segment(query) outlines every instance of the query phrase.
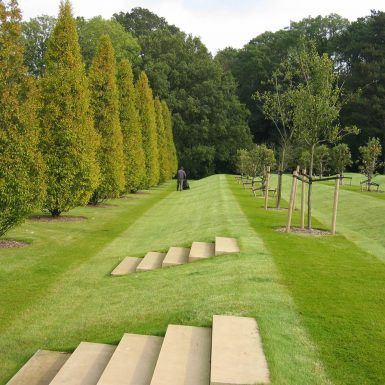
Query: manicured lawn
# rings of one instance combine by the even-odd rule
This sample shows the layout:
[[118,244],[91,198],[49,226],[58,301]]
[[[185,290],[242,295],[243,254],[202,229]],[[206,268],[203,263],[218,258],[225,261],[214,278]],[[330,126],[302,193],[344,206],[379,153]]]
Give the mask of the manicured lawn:
[[[0,384],[4,384],[37,349],[72,350],[83,340],[95,342],[116,343],[124,332],[164,335],[168,323],[181,323],[187,325],[211,326],[212,314],[229,314],[251,316],[258,319],[274,385],[330,385],[313,342],[309,337],[294,303],[261,239],[250,225],[230,190],[226,177],[222,175],[191,183],[192,190],[181,193],[167,191],[174,188],[174,183],[153,191],[148,195],[112,202],[119,206],[109,209],[79,208],[70,214],[87,215],[90,219],[85,222],[56,224],[26,223],[9,236],[32,240],[31,247],[16,251],[0,250],[1,276],[8,281],[0,280],[0,298],[8,297],[1,307],[3,321],[0,337]],[[239,237],[242,253],[219,257],[178,267],[117,278],[110,277],[109,273],[125,255],[140,256],[150,250],[165,250],[172,245],[188,246],[194,240],[211,241],[217,235]]]
[[[328,374],[334,384],[385,384],[385,368],[383,359],[385,354],[385,264],[371,253],[367,252],[341,235],[334,237],[313,237],[274,232],[274,227],[285,224],[287,214],[283,212],[266,212],[260,208],[261,202],[256,200],[249,191],[245,191],[230,178],[232,190],[254,229],[263,240],[269,253],[273,256],[279,270],[283,277],[283,282],[292,295],[298,311],[320,353]],[[341,195],[341,209],[339,217],[340,228],[351,228],[364,212],[385,203],[375,198],[369,198],[344,190]],[[319,186],[315,195],[316,216],[321,213],[325,220],[329,214],[328,202],[333,190],[328,186]],[[377,212],[376,221],[384,227],[385,217]],[[369,237],[373,235],[374,228],[368,228],[364,234]],[[286,182],[285,194],[287,197],[289,186]],[[320,223],[314,222],[315,226],[325,227]],[[298,224],[298,211],[295,218]]]

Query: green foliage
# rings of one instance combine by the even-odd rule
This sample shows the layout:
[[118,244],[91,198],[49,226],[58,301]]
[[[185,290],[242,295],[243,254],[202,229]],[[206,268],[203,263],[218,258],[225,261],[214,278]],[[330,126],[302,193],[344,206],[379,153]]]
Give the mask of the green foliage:
[[44,166],[41,155],[38,151],[39,133],[39,126],[37,117],[38,99],[38,91],[33,80],[28,77],[26,69],[23,64],[23,49],[21,39],[21,14],[16,1],[10,1],[7,5],[0,1],[0,236],[4,235],[10,228],[23,221],[28,214],[40,204],[44,196],[45,189],[44,176]]
[[265,176],[266,172],[268,166],[272,168],[275,164],[275,160],[274,151],[268,148],[266,145],[262,144],[263,145],[255,145],[252,149],[248,151],[245,157],[246,153],[242,153],[246,162],[246,167],[247,175],[254,178],[259,176],[263,178]]
[[79,47],[75,22],[73,18],[69,1],[65,1],[61,4],[59,16],[54,29],[48,41],[48,46],[45,57],[45,76],[42,82],[42,93],[43,105],[41,111],[42,133],[41,145],[42,151],[47,168],[47,196],[44,206],[53,216],[69,210],[78,205],[83,205],[87,203],[99,181],[99,168],[96,160],[96,156],[99,140],[93,125],[89,91]]
[[346,143],[341,143],[330,149],[330,163],[331,169],[334,174],[338,174],[343,175],[347,167],[352,165],[351,153],[349,147]]
[[178,160],[174,141],[173,130],[173,122],[171,114],[166,102],[162,100],[162,108],[163,120],[165,127],[165,131],[167,147],[168,163],[168,168],[167,172],[168,178],[172,178],[176,174],[178,167]]
[[247,175],[247,167],[249,159],[249,151],[245,149],[239,149],[237,152],[236,164],[237,170],[241,175]]
[[360,158],[360,163],[361,161],[360,169],[362,173],[366,176],[369,183],[371,183],[376,174],[377,169],[383,165],[380,159],[382,152],[382,148],[380,140],[377,138],[370,138],[365,146],[359,146]]
[[101,177],[100,182],[92,197],[91,202],[97,205],[100,201],[110,198],[118,197],[124,190],[125,184],[125,163],[123,151],[123,137],[120,124],[119,105],[119,95],[116,78],[116,64],[113,47],[110,39],[107,34],[101,36],[99,46],[91,66],[89,75],[91,94],[91,105],[93,110],[95,127],[101,138],[101,144],[97,156],[101,172]]
[[56,23],[56,19],[52,16],[42,15],[43,16],[36,17],[22,23],[22,32],[23,42],[25,50],[24,55],[25,64],[29,71],[29,73],[36,77],[41,77],[44,73],[44,58],[48,39]]
[[310,44],[295,52],[290,59],[288,74],[294,81],[290,91],[293,110],[293,124],[297,141],[305,145],[309,151],[311,156],[309,171],[310,177],[313,173],[314,159],[314,152],[316,147],[323,142],[335,143],[341,140],[345,136],[352,133],[357,134],[359,130],[355,127],[341,127],[339,123],[339,117],[342,106],[341,94],[343,89],[337,83],[338,79],[333,69],[333,61],[325,54],[320,56],[317,52],[314,45]]
[[110,37],[112,45],[114,49],[116,59],[118,62],[123,59],[127,59],[135,65],[139,63],[140,59],[140,47],[136,38],[135,38],[121,26],[121,24],[114,20],[106,20],[99,16],[87,20],[83,18],[77,18],[77,27],[79,36],[79,40],[84,61],[86,65],[86,68],[89,68],[95,55],[102,35],[106,34]]
[[136,93],[133,78],[133,74],[131,65],[128,60],[122,60],[118,67],[118,82],[120,102],[120,123],[123,136],[123,148],[125,163],[125,192],[135,192],[144,186],[145,174],[145,157],[143,148],[142,131],[138,111],[136,107]]
[[122,12],[113,15],[114,19],[120,23],[124,28],[134,36],[139,37],[143,36],[154,31],[162,29],[167,29],[171,31],[180,31],[177,27],[169,25],[166,20],[162,17],[158,16],[147,9],[139,7],[137,7],[126,13]]
[[321,177],[322,178],[329,168],[330,158],[330,152],[329,148],[325,145],[320,145],[315,148],[314,153],[314,167],[315,173]]
[[154,105],[156,116],[157,135],[158,151],[159,158],[158,158],[160,174],[159,179],[160,183],[162,183],[169,179],[170,175],[169,170],[171,169],[170,160],[169,147],[167,141],[165,123],[164,121],[162,104],[159,98],[155,97]]
[[145,187],[154,187],[159,183],[160,173],[159,157],[157,135],[156,118],[153,95],[152,91],[149,84],[148,79],[145,73],[142,71],[136,85],[137,98],[137,102],[142,130],[143,146],[145,154],[146,174],[145,183]]
[[[210,173],[228,171],[233,169],[232,163],[238,148],[250,146],[252,140],[247,123],[248,113],[236,96],[236,84],[231,74],[225,74],[218,62],[214,60],[200,40],[173,29],[161,22],[159,27],[156,15],[149,15],[149,19],[155,18],[155,27],[153,21],[141,18],[142,12],[122,15],[123,20],[119,19],[131,32],[138,27],[138,35],[142,49],[143,67],[150,80],[155,95],[166,101],[173,114],[173,126],[174,138],[179,160],[185,167],[191,177],[198,178]],[[203,159],[198,158],[202,155]]]

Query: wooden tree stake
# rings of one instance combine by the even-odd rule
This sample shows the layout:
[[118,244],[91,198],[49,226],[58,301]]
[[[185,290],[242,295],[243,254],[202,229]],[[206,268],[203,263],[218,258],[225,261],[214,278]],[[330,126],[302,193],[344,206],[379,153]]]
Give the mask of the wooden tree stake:
[[296,185],[297,181],[297,175],[298,175],[297,171],[294,171],[293,174],[293,178],[291,192],[289,204],[288,216],[288,220],[286,230],[287,233],[289,233],[291,229],[292,216],[294,208],[295,202]]
[[332,234],[335,235],[336,231],[336,223],[337,215],[338,203],[339,195],[340,179],[340,175],[337,175],[337,178],[335,182],[335,188],[334,201],[333,208],[332,227]]
[[306,170],[305,168],[303,171],[304,176],[303,174],[302,179],[302,183],[301,188],[302,186],[301,197],[301,229],[304,229],[305,227],[305,194],[306,194],[304,178],[305,178]]
[[268,166],[266,172],[265,190],[265,194],[264,207],[266,211],[268,207],[269,190],[270,172],[270,166]]

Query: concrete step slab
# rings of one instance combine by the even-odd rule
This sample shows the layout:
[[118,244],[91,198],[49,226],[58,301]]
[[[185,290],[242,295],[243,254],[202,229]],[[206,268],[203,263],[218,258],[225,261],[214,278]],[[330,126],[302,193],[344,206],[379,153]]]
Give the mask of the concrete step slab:
[[111,275],[116,276],[120,276],[129,274],[135,272],[139,264],[142,260],[142,258],[127,257],[112,271]]
[[191,262],[211,257],[215,255],[215,244],[213,243],[201,242],[193,242],[190,252],[189,257],[189,262]]
[[166,253],[153,252],[148,252],[142,260],[138,266],[137,269],[138,272],[143,271],[147,271],[161,268],[162,267],[162,263],[166,255]]
[[211,329],[207,328],[193,327],[187,326],[169,325],[166,334],[152,380],[150,385],[208,385],[210,378],[211,331]]
[[190,250],[189,248],[177,247],[171,247],[167,253],[165,259],[163,260],[162,267],[167,267],[179,265],[187,263],[189,258]]
[[244,385],[265,384],[269,384],[269,372],[265,356],[263,351],[257,323],[254,318],[227,316],[214,316],[213,321],[212,344],[211,367],[211,374],[210,385]]
[[216,257],[218,255],[232,253],[236,253],[240,252],[240,249],[237,240],[238,239],[226,237],[216,237],[215,242],[215,253]]
[[81,342],[77,348],[72,354],[49,385],[96,385],[113,354],[116,348],[116,346],[95,343]]
[[52,380],[56,375],[70,356],[70,353],[53,352],[55,351],[38,350],[30,359],[15,375],[6,385],[49,385]]
[[129,334],[125,334],[116,349],[113,355],[101,377],[97,385],[150,385],[151,380],[163,341],[161,337],[139,335]]

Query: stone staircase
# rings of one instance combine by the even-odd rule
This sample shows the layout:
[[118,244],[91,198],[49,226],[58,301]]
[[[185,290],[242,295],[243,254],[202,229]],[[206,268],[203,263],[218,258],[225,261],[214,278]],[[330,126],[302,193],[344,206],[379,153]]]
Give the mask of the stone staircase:
[[234,238],[222,237],[216,237],[215,243],[199,242],[193,242],[191,248],[175,247],[171,247],[167,253],[153,252],[154,251],[149,252],[142,258],[127,257],[112,271],[111,275],[116,276],[121,276],[136,272],[140,272],[175,266],[200,260],[224,254],[235,253],[240,251],[237,240]]
[[227,316],[214,316],[212,328],[208,328],[176,325],[168,325],[165,338],[130,334],[125,334],[117,346],[95,343],[81,342],[72,354],[44,351],[38,351],[6,385],[252,385],[269,383],[269,372],[263,351],[257,323],[254,318]]

